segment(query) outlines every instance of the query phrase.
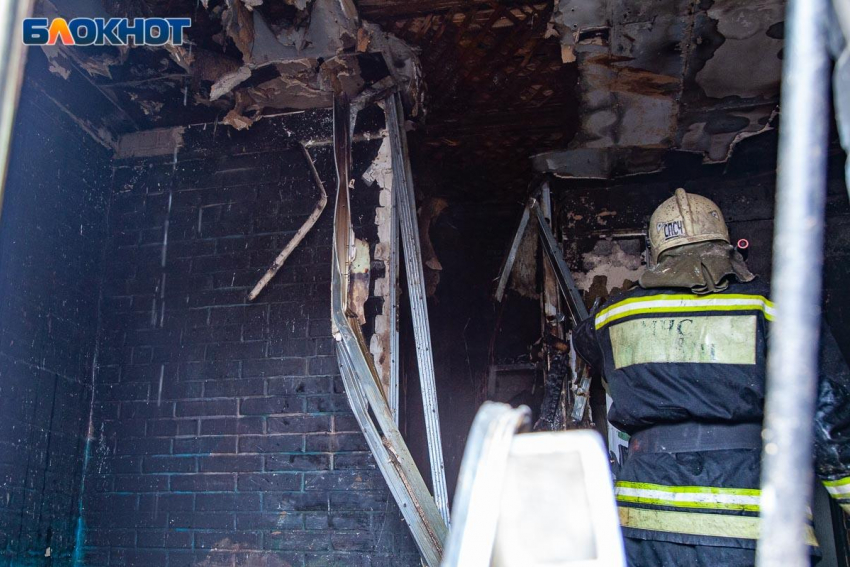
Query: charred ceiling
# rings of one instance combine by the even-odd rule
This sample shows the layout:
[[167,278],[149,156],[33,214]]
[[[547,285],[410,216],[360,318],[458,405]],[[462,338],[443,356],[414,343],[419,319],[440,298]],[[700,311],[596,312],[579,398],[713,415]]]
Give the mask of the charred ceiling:
[[650,0],[559,0],[552,19],[561,38],[563,60],[577,62],[581,79],[579,90],[581,125],[568,150],[536,156],[535,165],[541,171],[553,171],[564,176],[601,178],[660,169],[668,149],[699,153],[707,163],[725,162],[737,141],[771,128],[778,103],[785,0],[761,0],[743,3],[733,0]]
[[68,81],[74,72],[98,90],[121,111],[121,118],[94,125],[121,134],[128,131],[187,125],[193,123],[220,122],[237,129],[246,129],[262,116],[286,111],[328,107],[335,91],[346,92],[350,98],[364,100],[396,87],[402,92],[408,113],[415,118],[423,112],[417,55],[404,43],[359,17],[356,6],[346,0],[239,0],[102,0],[42,0],[39,11],[46,16],[188,16],[194,21],[187,33],[188,41],[181,46],[157,47],[45,48],[49,72]]
[[576,133],[579,111],[576,94],[576,64],[561,61],[559,37],[551,24],[553,1],[441,0],[404,2],[399,0],[359,0],[361,13],[419,50],[427,92],[426,103],[428,114],[426,125],[414,134],[414,162],[431,194],[475,201],[512,199],[524,193],[532,173],[528,157],[539,152],[565,147]]
[[606,178],[661,169],[672,152],[687,152],[708,163],[725,162],[739,140],[772,128],[777,108],[784,0],[765,0],[743,3],[731,0],[41,0],[40,12],[47,15],[191,17],[185,45],[173,48],[53,48],[32,57],[45,60],[38,82],[46,93],[64,84],[87,95],[67,110],[110,145],[126,132],[216,122],[235,129],[248,129],[261,117],[282,112],[329,106],[335,89],[365,102],[398,87],[404,95],[419,186],[429,196],[476,201],[521,199],[536,169],[570,177]]

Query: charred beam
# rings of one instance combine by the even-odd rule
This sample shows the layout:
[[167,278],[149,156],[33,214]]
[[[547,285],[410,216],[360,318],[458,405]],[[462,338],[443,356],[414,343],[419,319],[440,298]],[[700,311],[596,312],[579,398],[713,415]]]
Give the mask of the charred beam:
[[[430,14],[443,13],[456,9],[469,9],[489,6],[491,0],[428,0],[417,2],[411,2],[407,0],[362,0],[358,3],[361,16],[367,19],[379,20],[384,19],[399,19],[425,16]],[[531,6],[547,3],[536,0],[501,0],[499,4],[506,7]]]

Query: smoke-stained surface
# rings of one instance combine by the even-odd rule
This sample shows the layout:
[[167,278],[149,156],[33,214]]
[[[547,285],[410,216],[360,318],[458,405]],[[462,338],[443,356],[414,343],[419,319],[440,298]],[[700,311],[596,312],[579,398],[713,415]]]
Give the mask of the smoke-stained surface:
[[[0,565],[31,566],[71,566],[77,534],[81,481],[90,410],[103,242],[105,236],[110,177],[109,154],[43,93],[28,82],[22,91],[0,224]],[[67,93],[53,92],[59,103],[67,101]]]
[[[330,270],[333,215],[326,210],[256,301],[248,302],[248,293],[313,208],[318,192],[298,143],[327,137],[331,130],[330,112],[314,111],[303,115],[265,120],[240,133],[211,125],[191,127],[182,132],[182,145],[171,155],[116,161],[107,256],[101,345],[95,395],[95,446],[86,473],[84,556],[86,566],[153,565],[303,567],[307,565],[417,566],[419,556],[351,412],[340,380],[330,324]],[[362,177],[378,155],[380,139],[353,145],[355,235],[373,249],[378,242],[375,212],[380,186],[367,184]],[[309,149],[332,202],[335,184],[332,148],[327,144]],[[377,309],[366,309],[365,333],[371,334]],[[367,110],[363,122],[377,118]]]
[[698,153],[706,163],[725,162],[739,140],[770,130],[778,107],[785,0],[768,0],[743,4],[734,0],[641,2],[612,0],[577,1],[559,0],[552,21],[561,39],[564,59],[577,62],[579,78],[580,127],[569,149],[535,157],[536,168],[572,177],[602,178],[661,169],[666,152],[671,149]]

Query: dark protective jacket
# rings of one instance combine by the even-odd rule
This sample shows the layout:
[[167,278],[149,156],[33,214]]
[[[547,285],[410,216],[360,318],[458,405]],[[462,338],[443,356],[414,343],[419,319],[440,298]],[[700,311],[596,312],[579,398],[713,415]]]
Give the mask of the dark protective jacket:
[[[734,283],[720,293],[695,295],[681,289],[634,289],[615,297],[576,328],[573,339],[578,353],[594,368],[604,373],[612,400],[607,418],[614,426],[633,436],[629,455],[620,470],[615,487],[624,537],[691,545],[754,548],[758,535],[760,463],[759,427],[762,421],[765,389],[767,339],[774,310],[765,284],[757,280],[747,283]],[[831,334],[821,333],[821,373],[815,428],[816,470],[832,496],[850,513],[850,372]],[[659,431],[678,430],[689,427],[729,427],[733,438],[741,428],[755,430],[755,439],[741,444],[722,442],[706,451],[696,442],[686,450],[640,449],[634,441]],[[816,546],[812,531],[807,539]]]

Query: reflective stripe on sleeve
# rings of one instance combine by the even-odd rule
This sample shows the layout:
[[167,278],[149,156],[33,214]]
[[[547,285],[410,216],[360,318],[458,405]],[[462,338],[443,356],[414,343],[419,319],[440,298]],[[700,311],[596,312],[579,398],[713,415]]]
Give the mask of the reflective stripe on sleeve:
[[731,311],[761,311],[768,320],[773,320],[775,312],[774,304],[764,296],[758,295],[732,294],[723,294],[710,296],[691,294],[667,294],[626,299],[602,310],[595,316],[595,326],[597,330],[614,321],[629,316],[641,314],[692,312]]
[[850,515],[850,476],[842,478],[823,481],[824,486],[832,498],[835,499],[844,512]]
[[731,510],[759,512],[760,491],[756,489],[744,489],[709,487],[679,487],[622,481],[616,483],[615,493],[618,501],[641,504],[698,509],[715,510]]
[[843,498],[845,497],[850,498],[850,476],[833,480],[826,480],[822,482],[829,494],[835,498]]
[[[673,533],[713,537],[722,537],[757,540],[759,536],[760,522],[759,517],[656,510],[626,507],[619,507],[619,514],[621,526],[628,528]],[[818,546],[812,526],[806,526],[806,543],[811,546]]]
[[738,510],[759,512],[760,490],[753,489],[689,486],[672,486],[624,481],[616,482],[615,492],[618,501],[677,507],[726,510]]
[[616,487],[651,490],[661,490],[673,493],[691,493],[714,494],[725,494],[747,496],[760,496],[760,489],[754,489],[717,487],[697,486],[676,486],[664,485],[640,482],[624,481],[616,481]]

